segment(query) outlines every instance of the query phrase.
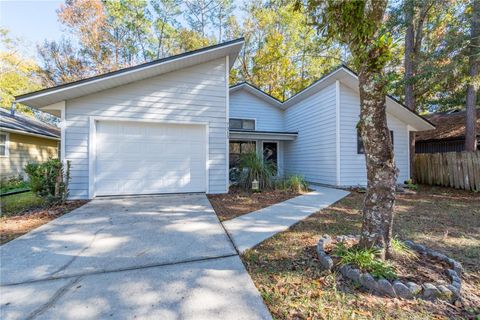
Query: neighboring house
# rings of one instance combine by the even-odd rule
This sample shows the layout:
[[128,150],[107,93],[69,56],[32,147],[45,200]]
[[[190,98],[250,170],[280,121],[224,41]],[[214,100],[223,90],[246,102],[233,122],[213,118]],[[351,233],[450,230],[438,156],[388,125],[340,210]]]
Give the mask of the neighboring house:
[[0,108],[0,178],[6,178],[24,176],[24,168],[26,164],[45,161],[49,159],[58,157],[58,147],[60,140],[60,129],[29,117]]
[[[437,129],[420,132],[416,134],[415,153],[431,153],[454,152],[460,152],[465,150],[465,120],[466,111],[454,111],[430,114],[423,116],[435,125]],[[477,136],[478,148],[480,151],[480,109],[477,109]]]
[[[312,182],[341,186],[366,184],[365,162],[361,144],[357,139],[356,127],[359,117],[358,79],[355,74],[345,67],[340,68],[283,103],[248,84],[229,87],[229,71],[243,45],[243,39],[236,40],[71,83],[19,96],[16,101],[62,117],[62,159],[71,161],[70,197],[75,198],[90,198],[107,195],[144,194],[186,192],[226,193],[229,186],[229,158],[233,159],[232,164],[241,152],[256,149],[278,164],[279,173],[300,174]],[[432,125],[391,98],[387,98],[388,124],[393,131],[396,158],[400,171],[400,179],[408,178],[408,131],[434,129]]]

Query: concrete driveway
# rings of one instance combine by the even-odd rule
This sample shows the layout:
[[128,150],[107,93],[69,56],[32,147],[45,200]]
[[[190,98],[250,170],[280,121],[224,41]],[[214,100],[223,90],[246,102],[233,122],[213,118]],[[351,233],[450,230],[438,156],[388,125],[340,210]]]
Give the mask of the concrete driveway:
[[180,319],[272,319],[230,240],[218,220],[205,195],[198,194],[94,200],[76,210],[0,247],[1,255],[0,287],[1,319]]

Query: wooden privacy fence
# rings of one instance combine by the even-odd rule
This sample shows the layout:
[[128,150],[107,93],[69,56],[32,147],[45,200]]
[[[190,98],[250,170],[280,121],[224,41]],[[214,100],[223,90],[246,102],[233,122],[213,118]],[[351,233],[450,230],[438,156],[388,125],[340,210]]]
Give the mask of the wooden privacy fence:
[[460,152],[434,153],[416,154],[414,163],[416,178],[420,184],[437,185],[475,191],[480,191],[480,151],[474,152]]

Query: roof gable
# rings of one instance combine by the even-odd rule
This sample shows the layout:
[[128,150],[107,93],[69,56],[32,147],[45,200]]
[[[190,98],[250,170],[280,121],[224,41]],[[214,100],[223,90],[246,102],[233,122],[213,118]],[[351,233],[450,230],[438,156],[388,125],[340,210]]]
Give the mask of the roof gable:
[[[328,86],[333,84],[338,80],[358,93],[358,75],[345,65],[341,65],[341,66],[321,78],[283,102],[280,101],[270,96],[257,87],[251,84],[245,82],[231,87],[230,90],[244,89],[256,93],[259,97],[263,97],[264,100],[274,101],[274,105],[284,110],[295,105],[301,101],[315,94]],[[387,111],[393,115],[411,126],[413,130],[430,130],[435,128],[435,126],[427,120],[409,109],[394,98],[387,95],[386,99]]]
[[235,40],[207,47],[162,59],[156,60],[135,66],[122,69],[104,74],[57,86],[22,95],[16,97],[16,102],[39,108],[44,107],[62,101],[68,100],[87,95],[156,76],[202,63],[229,56],[229,67],[232,67],[235,60],[244,42],[243,38]]

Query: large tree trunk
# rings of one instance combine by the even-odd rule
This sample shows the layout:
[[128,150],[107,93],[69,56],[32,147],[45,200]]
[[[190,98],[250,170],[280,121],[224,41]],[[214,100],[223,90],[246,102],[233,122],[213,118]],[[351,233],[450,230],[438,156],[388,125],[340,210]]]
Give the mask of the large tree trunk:
[[470,57],[469,55],[469,76],[470,78],[467,90],[466,105],[466,116],[465,149],[467,151],[475,151],[477,148],[477,139],[476,120],[477,116],[476,111],[476,103],[478,88],[478,84],[473,80],[479,75],[480,56],[480,0],[473,0],[473,8],[471,24]]
[[360,131],[365,150],[368,186],[363,207],[363,221],[360,244],[363,247],[377,247],[382,249],[382,259],[391,256],[391,244],[393,217],[393,209],[395,201],[395,186],[398,173],[394,161],[392,143],[386,119],[386,110],[384,89],[385,83],[381,71],[369,69],[366,65],[359,73],[360,102],[361,106],[360,119]]
[[[407,27],[405,37],[405,45],[404,62],[405,70],[404,79],[405,85],[404,89],[405,99],[405,104],[410,110],[415,111],[416,107],[416,100],[413,80],[415,73],[415,39],[414,16],[414,3],[410,0],[405,1],[405,22]],[[409,161],[410,173],[410,178],[415,179],[414,165],[415,149],[415,133],[410,131],[409,138],[409,153],[410,157]]]

